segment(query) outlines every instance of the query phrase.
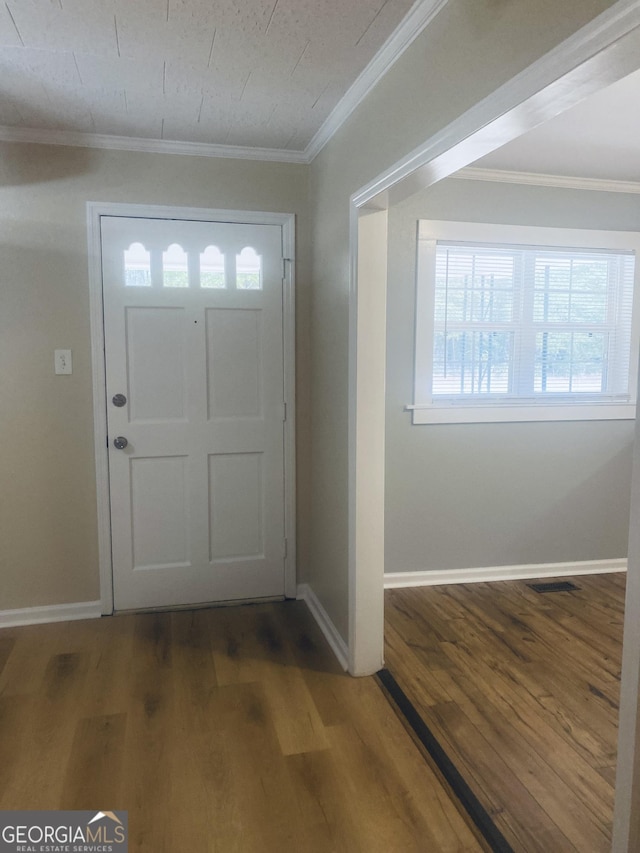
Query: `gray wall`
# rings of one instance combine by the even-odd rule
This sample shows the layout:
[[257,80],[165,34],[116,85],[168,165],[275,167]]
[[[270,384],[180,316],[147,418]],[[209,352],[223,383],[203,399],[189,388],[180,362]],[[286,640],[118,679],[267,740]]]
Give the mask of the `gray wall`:
[[639,196],[471,181],[451,178],[391,209],[389,216],[389,251],[387,369],[385,572],[394,572],[621,558],[627,553],[633,421],[607,421],[492,424],[414,425],[403,406],[413,401],[416,227],[419,218],[617,230],[640,230]]
[[311,324],[312,346],[312,498],[311,561],[307,578],[342,637],[348,636],[348,490],[349,196],[388,168],[610,6],[612,0],[464,0],[450,0],[365,99],[310,165],[310,212],[312,219],[312,303]]

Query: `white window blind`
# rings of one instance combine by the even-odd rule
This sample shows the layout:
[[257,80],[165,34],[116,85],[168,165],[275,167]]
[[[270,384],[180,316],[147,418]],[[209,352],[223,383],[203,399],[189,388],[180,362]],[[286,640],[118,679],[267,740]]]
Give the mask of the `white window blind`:
[[416,359],[416,406],[566,406],[586,404],[630,403],[634,394],[630,388],[635,264],[634,249],[535,245],[520,243],[438,239],[429,241],[421,255],[419,275],[426,279],[429,293],[418,301],[417,336],[423,340]]
[[478,397],[488,395],[524,397],[553,396],[629,397],[628,383],[634,263],[634,255],[599,251],[554,249],[546,247],[520,247],[469,245],[437,243],[432,394],[436,396]]

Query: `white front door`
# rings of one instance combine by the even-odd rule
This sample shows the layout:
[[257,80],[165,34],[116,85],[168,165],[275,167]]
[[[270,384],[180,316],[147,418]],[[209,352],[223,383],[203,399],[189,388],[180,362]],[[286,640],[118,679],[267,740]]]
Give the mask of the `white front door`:
[[112,549],[115,609],[125,609],[283,596],[285,545],[284,522],[283,288],[282,231],[281,226],[101,216]]

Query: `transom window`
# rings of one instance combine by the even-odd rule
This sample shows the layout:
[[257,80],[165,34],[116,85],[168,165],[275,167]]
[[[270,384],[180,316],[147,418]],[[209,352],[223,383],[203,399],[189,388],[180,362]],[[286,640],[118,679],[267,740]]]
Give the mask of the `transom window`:
[[[226,256],[217,245],[207,245],[202,252],[191,249],[187,250],[177,243],[170,244],[164,252],[157,249],[147,250],[141,242],[134,242],[124,252],[124,286],[129,287],[140,287],[187,288],[252,290],[258,291],[263,289],[262,257],[252,246],[245,246],[235,257],[235,272],[232,253]],[[155,271],[152,276],[152,255]]]
[[125,286],[140,286],[151,287],[151,265],[150,254],[141,243],[137,242],[131,244],[130,248],[124,251],[124,260],[125,282]]
[[223,289],[226,287],[224,255],[217,246],[209,245],[200,256],[200,283],[201,287]]
[[169,246],[166,252],[162,253],[163,271],[163,287],[173,287],[185,288],[189,287],[188,260],[187,254],[179,244],[174,243]]
[[236,285],[237,289],[250,290],[258,290],[262,289],[262,269],[261,258],[252,247],[245,247],[236,257]]
[[637,332],[633,320],[636,234],[530,228],[459,223],[420,222],[417,305],[414,423],[465,421],[633,417]]

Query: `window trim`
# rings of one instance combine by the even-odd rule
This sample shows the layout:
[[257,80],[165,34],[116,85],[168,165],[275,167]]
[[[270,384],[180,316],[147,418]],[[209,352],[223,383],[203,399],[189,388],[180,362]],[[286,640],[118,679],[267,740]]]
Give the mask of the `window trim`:
[[[565,398],[557,401],[501,400],[471,402],[463,399],[433,400],[431,396],[431,378],[434,328],[433,323],[435,304],[435,254],[437,241],[450,241],[548,246],[556,248],[596,248],[606,250],[634,251],[637,259],[634,278],[634,297],[640,292],[640,233],[629,231],[613,231],[431,220],[419,220],[417,232],[416,296],[414,366],[414,401],[405,408],[412,412],[413,424],[475,423],[633,419],[636,413],[636,391],[638,379],[638,350],[640,338],[640,307],[634,298],[631,327],[631,355],[629,369],[629,400],[569,401]],[[428,322],[420,322],[421,318],[427,318]]]

